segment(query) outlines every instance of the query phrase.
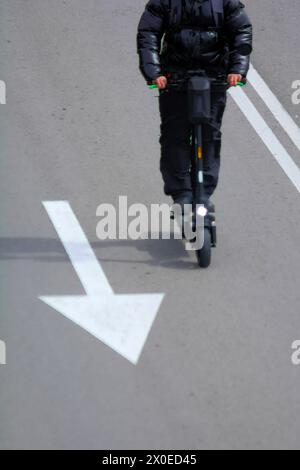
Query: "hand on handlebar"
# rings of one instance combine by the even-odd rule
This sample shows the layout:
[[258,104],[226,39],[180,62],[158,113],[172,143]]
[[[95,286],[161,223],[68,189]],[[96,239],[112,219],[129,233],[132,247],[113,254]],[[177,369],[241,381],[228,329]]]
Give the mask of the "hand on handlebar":
[[243,79],[242,75],[238,74],[229,74],[227,78],[227,81],[231,87],[233,87],[237,86],[240,81],[241,83]]
[[153,84],[156,84],[159,90],[165,89],[167,86],[168,81],[166,77],[164,76],[159,76],[155,81],[154,79]]

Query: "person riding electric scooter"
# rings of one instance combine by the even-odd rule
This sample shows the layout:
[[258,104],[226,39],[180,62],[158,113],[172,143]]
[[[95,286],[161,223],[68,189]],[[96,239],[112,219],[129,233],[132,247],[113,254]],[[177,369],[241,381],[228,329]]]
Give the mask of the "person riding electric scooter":
[[[161,151],[160,169],[163,177],[165,194],[173,197],[174,203],[182,206],[194,203],[196,191],[192,169],[190,138],[192,131],[192,124],[189,118],[187,92],[173,92],[170,86],[169,93],[164,92],[172,80],[185,75],[189,71],[199,71],[206,74],[209,78],[227,81],[230,86],[235,86],[246,78],[250,61],[249,56],[252,50],[252,25],[242,3],[238,0],[150,0],[147,4],[138,26],[137,43],[141,71],[148,84],[156,84],[160,91],[159,102],[161,121],[161,133],[160,137]],[[210,119],[202,127],[204,161],[203,162],[203,193],[202,198],[208,211],[215,211],[210,199],[217,186],[220,168],[221,134],[222,120],[226,104],[226,89],[212,89]]]

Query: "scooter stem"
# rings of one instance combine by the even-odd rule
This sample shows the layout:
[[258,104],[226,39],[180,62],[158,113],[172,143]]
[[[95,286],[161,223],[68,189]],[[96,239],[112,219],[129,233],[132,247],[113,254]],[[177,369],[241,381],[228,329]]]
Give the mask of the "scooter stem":
[[196,160],[195,164],[196,168],[196,195],[195,193],[196,199],[196,204],[203,205],[205,204],[204,197],[204,170],[203,157],[204,159],[203,150],[202,124],[194,125],[194,139],[195,139],[194,143],[195,147],[194,152],[194,157]]

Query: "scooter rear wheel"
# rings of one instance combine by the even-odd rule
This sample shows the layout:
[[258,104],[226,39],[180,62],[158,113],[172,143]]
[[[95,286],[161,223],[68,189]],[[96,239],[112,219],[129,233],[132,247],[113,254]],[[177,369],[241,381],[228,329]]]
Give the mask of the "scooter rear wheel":
[[202,249],[196,251],[196,254],[199,267],[204,268],[208,268],[211,263],[211,247],[212,241],[211,236],[211,232],[209,228],[205,228],[204,231],[204,243]]

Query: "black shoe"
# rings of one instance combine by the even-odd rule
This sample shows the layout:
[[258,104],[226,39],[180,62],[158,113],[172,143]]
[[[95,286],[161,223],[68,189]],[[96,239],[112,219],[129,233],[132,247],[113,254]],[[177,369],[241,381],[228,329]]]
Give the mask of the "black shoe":
[[213,202],[209,199],[205,205],[208,211],[208,213],[215,213],[215,206]]
[[183,210],[185,205],[192,205],[193,203],[193,195],[191,194],[186,194],[184,195],[178,196],[174,198],[174,205],[179,205]]
[[185,206],[187,205],[192,206],[193,204],[193,195],[191,194],[183,194],[185,195],[178,196],[173,198],[174,202],[171,211],[171,219],[175,219],[176,213],[178,216],[178,205],[180,208],[180,215],[184,217],[185,211]]

